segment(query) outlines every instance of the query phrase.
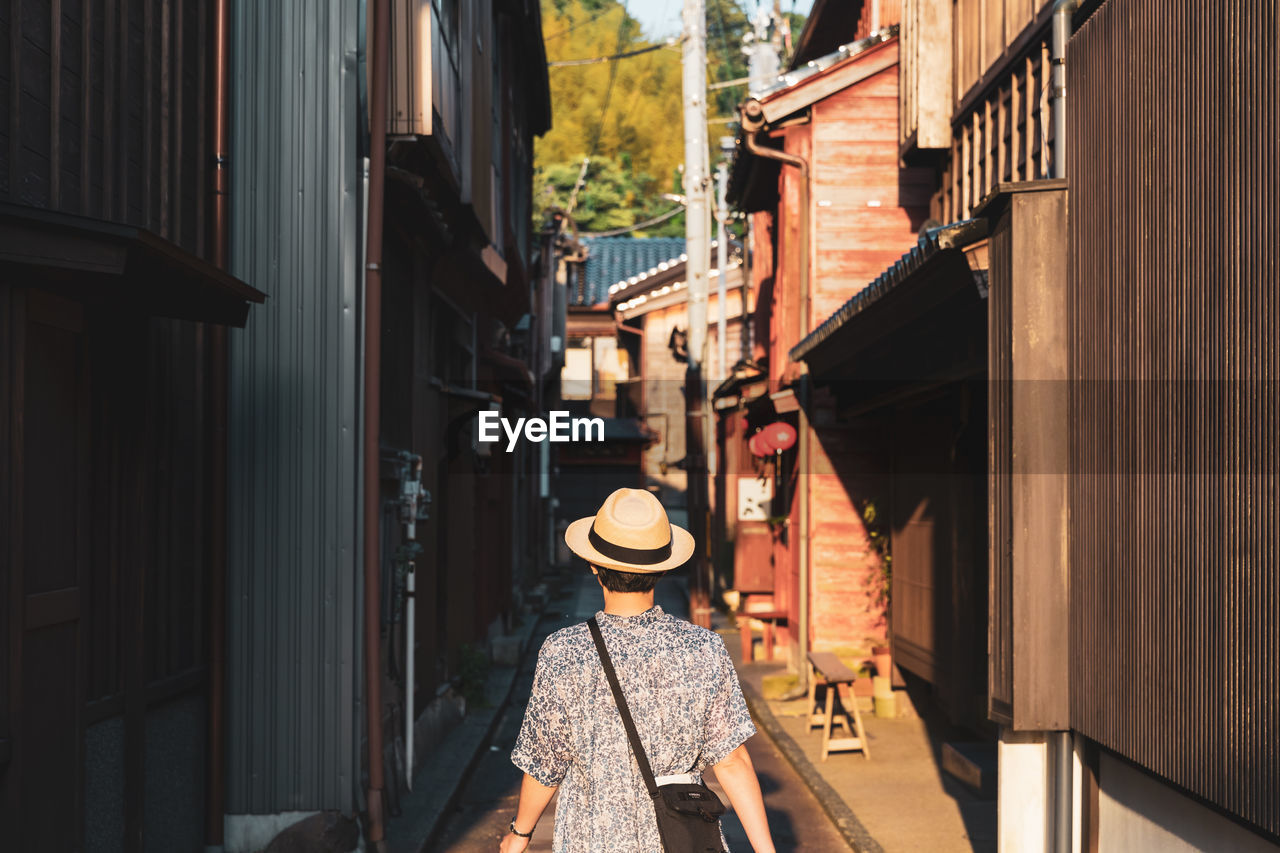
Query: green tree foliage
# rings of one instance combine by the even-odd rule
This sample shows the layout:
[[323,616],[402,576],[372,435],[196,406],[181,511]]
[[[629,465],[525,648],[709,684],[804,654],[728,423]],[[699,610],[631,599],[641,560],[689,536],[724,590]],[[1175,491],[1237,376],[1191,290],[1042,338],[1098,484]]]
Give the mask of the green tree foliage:
[[[584,157],[592,159],[574,214],[582,230],[599,231],[634,225],[672,208],[675,202],[661,198],[663,193],[682,193],[680,167],[684,158],[681,57],[678,45],[617,61],[577,66],[553,67],[549,70],[553,110],[553,128],[535,143],[535,212],[540,222],[548,208],[567,206]],[[663,42],[663,34],[645,34],[620,0],[541,0],[544,38],[549,62],[615,55]],[[742,38],[750,23],[735,0],[707,0],[707,82],[717,83],[747,76],[747,61],[742,51]],[[707,136],[713,165],[719,157],[719,137],[737,134],[737,123],[722,121],[735,115],[746,86],[735,85],[710,92]],[[635,234],[651,236],[682,235],[684,219],[683,214]]]
[[[621,154],[629,157],[632,174],[642,182],[641,191],[654,195],[672,190],[672,180],[683,157],[680,91],[680,55],[677,48],[662,48],[630,59],[580,66],[550,68],[554,127],[535,144],[535,165],[544,169],[554,164],[580,164],[585,155],[619,161]],[[617,0],[542,0],[543,31],[549,62],[613,55],[657,43],[643,36],[640,25]]]
[[[707,79],[709,84],[744,78],[748,73],[748,61],[742,50],[744,34],[751,28],[746,15],[735,0],[706,0],[706,22],[708,66]],[[734,117],[738,104],[746,94],[745,83],[711,91],[709,99],[709,119]],[[736,133],[737,122],[717,123],[712,122],[710,136],[713,163],[717,156],[715,148],[719,136]]]
[[[574,217],[581,232],[600,232],[629,226],[645,221],[673,208],[677,203],[646,192],[652,181],[647,175],[635,173],[628,156],[624,154],[617,158],[594,158],[590,163],[574,209]],[[553,207],[568,208],[573,188],[581,171],[581,163],[558,163],[538,167],[535,176],[535,185],[541,187],[540,209],[544,211]],[[684,232],[684,217],[683,213],[650,227],[632,232],[632,236],[681,236]]]

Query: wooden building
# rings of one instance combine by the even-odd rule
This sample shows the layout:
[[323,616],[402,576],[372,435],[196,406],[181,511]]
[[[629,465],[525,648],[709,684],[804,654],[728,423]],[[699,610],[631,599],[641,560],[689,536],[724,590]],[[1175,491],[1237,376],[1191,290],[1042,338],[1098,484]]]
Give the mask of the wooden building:
[[5,47],[0,90],[0,549],[0,846],[15,850],[196,850],[206,844],[206,817],[217,809],[218,770],[208,758],[223,738],[219,585],[226,579],[226,326],[240,327],[264,294],[218,268],[226,231],[218,229],[214,192],[215,19],[211,3],[171,3],[78,4],[13,4],[0,8],[0,41]]
[[[887,637],[883,565],[864,522],[864,511],[890,500],[870,435],[836,422],[830,396],[814,396],[802,366],[787,353],[819,323],[911,245],[929,216],[932,170],[900,164],[897,114],[900,70],[897,7],[890,3],[857,3],[852,9],[833,3],[818,3],[797,46],[794,67],[746,102],[730,186],[730,201],[752,215],[751,288],[755,294],[753,362],[717,393],[716,411],[725,462],[724,501],[715,526],[735,553],[735,586],[760,606],[786,612],[783,640],[798,667],[806,649],[831,649],[865,657]],[[796,446],[764,464],[751,455],[746,444],[757,430],[776,420],[788,423],[799,432]],[[739,489],[752,485],[764,472],[770,483],[766,518],[735,519]]]
[[[584,235],[565,267],[568,308],[565,358],[558,392],[564,409],[574,415],[603,418],[605,442],[562,445],[557,451],[557,526],[562,528],[575,518],[594,513],[607,494],[620,487],[645,488],[663,483],[650,474],[667,455],[673,438],[668,427],[675,416],[652,417],[643,374],[649,355],[640,338],[619,321],[612,299],[619,282],[636,279],[678,262],[684,248],[684,238]],[[683,477],[674,488],[669,481],[660,495],[667,507],[684,509]]]
[[[566,359],[559,387],[564,406],[572,413],[603,417],[605,441],[599,445],[563,445],[558,451],[559,524],[595,511],[610,490],[623,486],[652,489],[678,524],[685,524],[687,475],[684,467],[686,418],[684,393],[687,320],[686,257],[682,238],[583,237],[586,253],[569,265],[567,288],[570,294]],[[742,303],[748,298],[738,245],[730,248],[726,274],[726,343],[729,356],[736,360],[745,342]],[[708,329],[707,375],[717,379],[725,375],[718,359],[718,327],[714,322]],[[718,267],[709,271],[713,283],[708,301],[709,316],[718,317]],[[721,582],[729,575],[729,560],[717,560]]]
[[[4,4],[0,19],[0,391],[0,822],[5,850],[263,850],[287,826],[318,811],[340,812],[354,834],[357,816],[375,843],[409,776],[456,721],[463,669],[516,619],[523,588],[537,583],[550,558],[548,459],[532,450],[487,455],[475,440],[476,411],[537,412],[555,396],[562,293],[541,258],[553,247],[531,227],[531,142],[551,121],[538,4],[525,2],[383,3],[127,0],[111,3]],[[381,324],[363,334],[374,292],[366,287],[368,223],[382,220]],[[385,169],[371,179],[371,91],[388,88]],[[374,50],[377,10],[386,9],[392,56]],[[417,630],[407,632],[408,574],[416,579]],[[373,524],[365,525],[363,475],[372,475]],[[376,409],[377,432],[361,426]],[[371,436],[374,465],[361,459]]]
[[[685,464],[687,449],[686,401],[684,392],[688,354],[686,349],[688,324],[687,257],[682,253],[610,286],[609,307],[616,319],[619,341],[636,350],[631,379],[639,415],[656,439],[645,451],[642,468],[646,486],[654,489],[670,512],[687,513],[686,491],[688,480]],[[730,250],[725,272],[726,351],[732,358],[741,348],[744,293],[744,270],[736,251]],[[703,363],[706,376],[714,382],[725,376],[726,368],[719,363],[719,325],[713,320],[707,331],[707,354]],[[721,272],[713,263],[709,271],[710,290],[707,300],[708,317],[719,318],[718,280]],[[721,581],[727,568],[723,559],[716,559],[713,568]],[[712,258],[717,258],[717,241],[711,241]]]
[[[930,213],[942,223],[791,349],[820,391],[834,396],[836,421],[851,428],[879,420],[890,427],[889,478],[893,499],[893,643],[896,663],[930,681],[954,720],[998,730],[1000,850],[1280,850],[1277,687],[1277,532],[1280,522],[1274,491],[1276,328],[1280,325],[1269,258],[1277,236],[1273,157],[1278,109],[1273,85],[1275,8],[1248,0],[1174,11],[1140,0],[1070,3],[904,0],[898,137],[903,160],[934,169]],[[1209,187],[1222,204],[1197,203]]]

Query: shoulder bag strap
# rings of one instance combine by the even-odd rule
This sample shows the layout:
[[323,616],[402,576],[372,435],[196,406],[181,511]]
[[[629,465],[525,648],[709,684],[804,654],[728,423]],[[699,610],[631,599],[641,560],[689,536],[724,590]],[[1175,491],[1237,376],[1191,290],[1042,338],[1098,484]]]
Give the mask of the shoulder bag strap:
[[612,691],[637,764],[647,789],[652,797],[657,797],[659,793],[649,762],[642,746],[638,732],[630,713],[621,687],[604,642],[599,626],[594,616],[587,621],[592,635],[606,676]]

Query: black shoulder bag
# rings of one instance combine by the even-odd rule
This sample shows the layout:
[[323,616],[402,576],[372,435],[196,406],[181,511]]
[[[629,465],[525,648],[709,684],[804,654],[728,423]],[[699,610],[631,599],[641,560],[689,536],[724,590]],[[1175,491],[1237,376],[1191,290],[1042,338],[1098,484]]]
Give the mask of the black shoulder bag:
[[665,853],[724,853],[719,821],[726,808],[715,794],[703,783],[675,783],[658,786],[653,774],[596,620],[593,616],[588,623],[641,774],[654,805],[660,837]]

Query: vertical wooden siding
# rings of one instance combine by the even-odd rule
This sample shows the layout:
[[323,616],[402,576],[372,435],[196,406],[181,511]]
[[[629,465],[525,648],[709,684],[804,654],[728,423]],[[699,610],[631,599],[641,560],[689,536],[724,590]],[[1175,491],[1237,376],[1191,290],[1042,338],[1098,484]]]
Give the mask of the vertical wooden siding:
[[989,73],[1000,63],[1007,60],[1007,53],[1039,15],[1053,5],[1053,0],[952,0],[954,51],[953,55],[954,101],[958,106],[983,79]]
[[989,314],[989,509],[990,539],[989,716],[999,723],[1021,731],[1065,730],[1068,726],[1067,683],[1068,584],[1067,545],[1068,442],[1063,425],[1069,418],[1067,402],[1066,266],[1066,194],[1063,180],[1012,184],[980,212],[990,221]]
[[1068,114],[1072,265],[1074,487],[1072,494],[1072,726],[1109,748],[1271,834],[1280,833],[1280,500],[1277,491],[1280,270],[1276,265],[1280,95],[1275,73],[1280,29],[1273,0],[1239,0],[1225,4],[1168,4],[1152,0],[1109,0],[1073,36],[1068,48]]
[[145,227],[197,255],[204,255],[209,162],[208,113],[211,78],[211,4],[195,0],[16,0],[0,4],[0,43],[5,44],[5,60],[0,62],[0,202],[21,204]]
[[[143,834],[160,849],[193,849],[200,844],[203,775],[204,735],[198,714],[171,728],[176,700],[199,707],[206,649],[203,609],[208,556],[209,481],[206,477],[209,391],[202,329],[196,324],[123,315],[104,307],[88,313],[80,305],[6,282],[0,289],[0,306],[8,316],[5,340],[7,472],[0,472],[0,513],[14,522],[0,634],[12,644],[0,669],[10,681],[0,714],[0,742],[12,742],[12,762],[0,772],[0,820],[22,849],[75,849],[86,838],[138,849]],[[105,731],[119,749],[95,752]]]
[[905,146],[913,143],[919,149],[947,149],[951,140],[952,75],[953,71],[952,55],[953,39],[950,24],[951,0],[904,0],[900,36],[899,142]]
[[[1012,231],[1007,228],[995,228],[990,239],[992,284],[988,297],[988,366],[989,386],[988,409],[988,490],[989,556],[988,603],[990,615],[988,630],[988,714],[993,721],[1008,725],[1013,721],[1013,509],[1008,474],[1013,468],[1012,334],[1013,294],[1007,278],[1013,267]],[[1006,281],[1000,281],[1001,271],[1006,274]]]

